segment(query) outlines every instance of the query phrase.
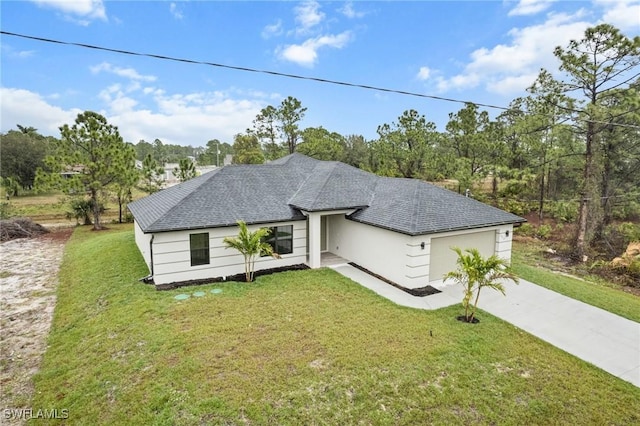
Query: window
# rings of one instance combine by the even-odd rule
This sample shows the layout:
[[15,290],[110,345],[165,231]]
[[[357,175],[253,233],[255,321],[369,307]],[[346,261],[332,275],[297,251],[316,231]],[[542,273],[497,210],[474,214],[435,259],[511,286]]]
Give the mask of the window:
[[289,254],[293,252],[293,225],[289,225],[285,226],[270,227],[270,234],[263,240],[272,247],[274,252],[281,255],[284,254]]
[[209,233],[199,233],[197,234],[190,234],[190,244],[191,262],[191,266],[201,265],[210,263],[209,240]]

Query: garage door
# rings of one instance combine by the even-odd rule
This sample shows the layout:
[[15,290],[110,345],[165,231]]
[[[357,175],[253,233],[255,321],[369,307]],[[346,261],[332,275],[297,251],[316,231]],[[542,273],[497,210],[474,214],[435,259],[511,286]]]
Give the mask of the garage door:
[[487,257],[495,254],[495,230],[487,231],[460,235],[436,238],[431,238],[430,263],[430,281],[434,281],[441,280],[443,275],[456,269],[457,254],[450,247],[458,247],[464,250],[470,248],[476,248],[483,256]]

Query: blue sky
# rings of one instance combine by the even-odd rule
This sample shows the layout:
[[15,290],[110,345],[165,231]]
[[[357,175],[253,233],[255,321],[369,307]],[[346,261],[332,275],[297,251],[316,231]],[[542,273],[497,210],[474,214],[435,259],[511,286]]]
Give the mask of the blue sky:
[[[443,2],[431,1],[393,2],[285,2],[161,1],[40,0],[0,2],[1,30],[27,35],[112,48],[375,86],[506,107],[513,98],[523,95],[542,67],[557,72],[558,65],[552,53],[554,47],[582,37],[585,29],[602,22],[613,24],[630,37],[640,34],[640,1],[610,1],[576,2],[543,0]],[[378,125],[394,122],[406,109],[415,109],[443,131],[449,114],[463,108],[462,104],[201,65],[186,64],[47,43],[1,35],[0,131],[5,132],[19,124],[36,127],[42,134],[59,136],[58,126],[72,122],[80,111],[91,110],[103,113],[129,143],[159,138],[166,143],[200,146],[215,138],[232,143],[233,135],[245,131],[262,107],[278,104],[287,96],[297,97],[308,110],[301,127],[321,126],[344,135],[359,134],[374,140]],[[500,111],[488,109],[494,115]]]

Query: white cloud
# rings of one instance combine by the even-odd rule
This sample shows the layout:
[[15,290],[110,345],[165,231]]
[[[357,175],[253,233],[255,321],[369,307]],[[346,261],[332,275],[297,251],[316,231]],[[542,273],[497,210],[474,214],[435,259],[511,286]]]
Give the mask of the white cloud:
[[233,136],[247,128],[258,113],[265,106],[262,101],[253,99],[232,99],[226,92],[209,92],[168,95],[161,91],[155,91],[152,98],[155,111],[148,108],[136,108],[140,103],[130,97],[122,96],[114,98],[109,105],[108,119],[119,127],[121,133],[126,140],[136,142],[142,139],[149,141],[159,138],[164,142],[184,145],[201,146],[214,137],[227,142],[233,143]]
[[174,17],[175,19],[182,20],[184,17],[183,13],[180,7],[174,2],[170,3],[170,12]]
[[60,11],[66,18],[79,24],[85,26],[89,24],[91,20],[98,19],[106,21],[107,19],[106,10],[102,0],[30,0],[42,7],[46,7]]
[[[261,109],[267,105],[265,98],[271,98],[272,94],[258,93],[259,97],[239,97],[233,90],[225,91],[179,94],[167,94],[164,90],[151,87],[128,93],[126,87],[120,84],[114,84],[101,91],[97,96],[104,104],[84,108],[91,109],[104,115],[110,123],[117,126],[124,140],[136,143],[142,139],[149,141],[159,138],[166,143],[197,146],[203,146],[207,140],[215,138],[232,143],[234,135],[246,129]],[[36,127],[43,134],[59,137],[58,127],[64,124],[71,124],[83,109],[75,108],[67,109],[54,104],[61,101],[55,97],[46,97],[28,90],[9,88],[0,88],[0,122],[2,126],[0,131],[5,132],[13,128],[18,124]]]
[[[514,94],[527,88],[534,80],[524,83],[527,78],[537,75],[540,68],[546,68],[552,70],[559,68],[553,53],[554,46],[564,46],[572,39],[579,39],[584,35],[584,30],[590,26],[589,22],[581,20],[584,11],[579,11],[573,15],[550,13],[544,23],[521,28],[514,28],[508,32],[511,42],[506,44],[500,44],[490,48],[483,47],[474,51],[470,54],[470,61],[464,68],[462,72],[449,78],[438,78],[438,87],[440,91],[468,89],[484,84],[487,90],[507,94],[507,89],[512,90]],[[524,84],[517,88],[517,82]]]
[[355,11],[352,0],[345,3],[345,4],[342,8],[338,9],[338,11],[348,18],[351,19],[364,17],[367,14],[364,12]]
[[8,56],[13,58],[24,59],[28,58],[33,56],[36,51],[34,50],[16,50],[11,46],[5,43],[3,43],[0,47],[3,52]]
[[523,89],[530,87],[538,76],[538,73],[532,71],[532,73],[515,76],[508,76],[499,80],[491,80],[487,85],[487,90],[491,92],[506,96],[523,91]]
[[508,14],[510,16],[531,15],[536,14],[545,10],[548,9],[555,0],[520,0],[518,3]]
[[282,22],[283,21],[279,20],[275,23],[270,25],[265,26],[262,32],[261,31],[261,36],[265,39],[271,38],[272,37],[281,35],[283,31],[282,26]]
[[602,21],[610,24],[622,30],[633,30],[637,33],[640,26],[640,1],[623,1],[597,0],[595,3],[601,6],[605,9],[602,19]]
[[27,90],[0,87],[0,98],[3,100],[0,103],[0,122],[2,126],[1,131],[5,132],[13,128],[18,124],[35,127],[42,135],[53,135],[59,137],[59,127],[66,123],[72,123],[75,119],[78,113],[83,112],[79,109],[73,108],[68,110],[49,104],[41,95]]
[[352,34],[349,30],[337,35],[327,35],[321,36],[307,40],[301,44],[294,44],[279,48],[277,52],[281,59],[296,63],[305,66],[312,67],[317,60],[317,51],[323,47],[330,47],[340,49],[344,47],[352,38]]
[[157,79],[154,75],[142,75],[138,73],[135,69],[131,68],[123,68],[115,66],[107,62],[103,62],[90,68],[91,72],[95,74],[102,72],[106,72],[114,74],[121,77],[126,78],[133,80],[140,81],[146,81],[151,82]]
[[302,35],[309,34],[313,28],[320,24],[324,20],[325,16],[324,12],[319,11],[321,5],[317,2],[312,0],[310,1],[306,1],[295,7],[295,20],[299,26],[296,29],[296,35]]
[[431,72],[430,68],[424,66],[419,69],[419,71],[416,77],[420,80],[426,80],[430,78]]

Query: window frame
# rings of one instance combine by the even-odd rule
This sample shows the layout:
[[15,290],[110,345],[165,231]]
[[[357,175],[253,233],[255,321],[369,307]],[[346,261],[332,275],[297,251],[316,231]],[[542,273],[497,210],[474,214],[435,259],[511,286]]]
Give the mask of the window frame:
[[[195,233],[189,234],[190,250],[190,263],[192,267],[195,266],[207,265],[210,264],[210,240],[208,231],[203,233]],[[204,235],[204,241],[193,241],[197,238],[203,238]],[[201,247],[195,245],[203,243]]]
[[[263,242],[269,244],[272,248],[273,252],[280,255],[293,254],[293,225],[278,225],[280,226],[269,227],[270,233],[267,237],[263,238]],[[282,248],[283,247],[278,243],[289,242],[287,250],[282,252],[278,251],[278,247]],[[279,237],[278,232],[278,228],[287,228],[287,231],[280,230],[284,233],[289,235],[285,238]],[[262,257],[266,256],[265,254],[261,254]]]

